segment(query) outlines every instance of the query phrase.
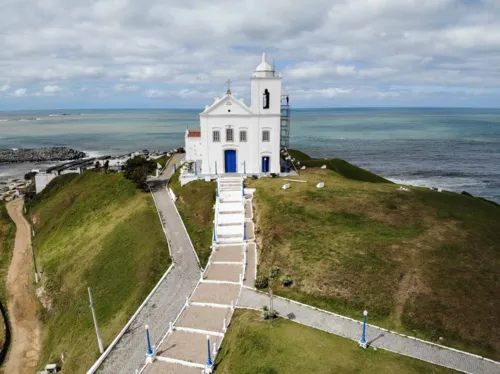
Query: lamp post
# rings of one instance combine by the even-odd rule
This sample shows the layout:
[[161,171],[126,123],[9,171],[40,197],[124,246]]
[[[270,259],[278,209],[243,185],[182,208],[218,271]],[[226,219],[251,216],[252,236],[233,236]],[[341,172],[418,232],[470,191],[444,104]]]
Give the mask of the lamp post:
[[90,287],[88,287],[89,302],[89,306],[91,309],[93,320],[95,327],[99,351],[102,354],[104,351],[103,343],[99,329],[99,328],[94,308],[93,300]]
[[210,343],[210,337],[211,336],[207,335],[207,362],[206,364],[207,368],[211,369],[213,365],[212,358],[211,360]]
[[360,340],[359,343],[361,347],[366,349],[367,348],[366,335],[366,328],[367,314],[368,314],[367,310],[364,310],[363,314],[364,318],[363,320],[362,335]]
[[153,354],[153,353],[150,340],[149,326],[147,325],[145,325],[146,332],[147,344],[147,352],[146,356],[149,358],[152,358]]

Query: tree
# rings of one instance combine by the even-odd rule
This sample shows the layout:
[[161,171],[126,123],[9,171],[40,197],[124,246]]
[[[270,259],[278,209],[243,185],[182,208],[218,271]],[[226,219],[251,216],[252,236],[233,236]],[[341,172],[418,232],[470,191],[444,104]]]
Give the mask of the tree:
[[147,190],[147,186],[146,181],[148,176],[152,174],[156,169],[156,165],[155,161],[151,160],[147,160],[146,158],[138,156],[127,160],[124,166],[124,177],[136,183],[137,187],[142,189]]
[[24,178],[27,182],[29,180],[33,180],[35,175],[38,173],[31,171],[33,172],[30,172],[24,175]]

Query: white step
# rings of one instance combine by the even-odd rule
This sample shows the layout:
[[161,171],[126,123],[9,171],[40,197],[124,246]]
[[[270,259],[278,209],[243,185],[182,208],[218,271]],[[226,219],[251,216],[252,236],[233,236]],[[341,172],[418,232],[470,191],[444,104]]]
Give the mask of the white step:
[[220,214],[217,218],[217,222],[219,225],[228,224],[243,224],[244,222],[244,215],[240,214]]
[[219,212],[222,213],[234,212],[235,213],[243,213],[244,211],[244,207],[242,203],[220,203],[218,207]]
[[217,243],[223,244],[238,243],[243,243],[242,237],[239,238],[233,237],[229,238],[217,238]]
[[231,226],[222,226],[218,225],[216,228],[216,233],[217,237],[222,236],[234,236],[238,235],[242,237],[243,237],[244,224],[239,224],[241,225]]

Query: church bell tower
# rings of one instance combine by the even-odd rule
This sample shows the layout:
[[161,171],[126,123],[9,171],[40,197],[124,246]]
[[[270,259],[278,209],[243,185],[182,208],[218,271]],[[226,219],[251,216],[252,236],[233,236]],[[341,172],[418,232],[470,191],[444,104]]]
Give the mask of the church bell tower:
[[251,78],[251,108],[253,112],[258,115],[264,115],[268,114],[279,115],[281,112],[281,78],[276,73],[273,67],[267,62],[265,52],[262,56],[262,61],[257,67]]

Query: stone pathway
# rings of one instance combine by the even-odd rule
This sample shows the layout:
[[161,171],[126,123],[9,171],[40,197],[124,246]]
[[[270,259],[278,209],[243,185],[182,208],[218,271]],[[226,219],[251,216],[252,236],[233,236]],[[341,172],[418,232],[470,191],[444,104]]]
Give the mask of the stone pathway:
[[[214,360],[232,316],[242,288],[247,262],[247,247],[253,244],[248,244],[245,235],[245,214],[252,214],[245,207],[245,198],[242,192],[242,177],[219,178],[218,185],[218,197],[215,208],[215,233],[211,256],[207,267],[201,276],[194,292],[185,302],[181,312],[177,318],[171,320],[170,329],[156,348],[152,363],[147,363],[141,372],[146,374],[167,373],[193,373],[210,372],[207,362],[209,348],[212,362]],[[253,260],[252,267],[256,266]]]
[[[467,373],[496,374],[500,373],[500,364],[491,360],[481,358],[481,357],[412,338],[374,326],[368,325],[366,334],[369,346],[383,349]],[[362,323],[358,321],[278,297],[273,297],[274,309],[278,311],[280,316],[330,333],[354,340],[359,341],[361,334]],[[269,305],[269,296],[250,288],[243,287],[237,306],[242,308],[261,309],[265,305]]]
[[152,191],[166,236],[170,246],[174,266],[168,275],[161,283],[153,295],[126,332],[109,354],[101,366],[98,372],[111,374],[122,373],[133,373],[144,365],[146,346],[144,325],[148,324],[150,328],[152,343],[157,345],[169,327],[169,322],[175,319],[182,309],[186,299],[194,290],[200,278],[200,269],[197,258],[187,233],[172,201],[165,187],[168,179],[173,174],[173,162],[181,161],[182,155],[174,155],[169,165],[161,176],[150,183]]

